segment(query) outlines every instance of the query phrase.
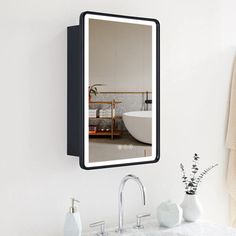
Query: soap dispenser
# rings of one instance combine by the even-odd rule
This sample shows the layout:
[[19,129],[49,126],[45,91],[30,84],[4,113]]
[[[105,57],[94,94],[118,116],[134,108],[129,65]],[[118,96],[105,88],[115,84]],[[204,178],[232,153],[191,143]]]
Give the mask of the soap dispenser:
[[69,211],[66,216],[64,228],[64,236],[81,236],[82,234],[82,226],[81,221],[80,214],[76,209],[75,204],[76,202],[79,203],[79,201],[73,198],[72,199],[71,208],[70,206]]

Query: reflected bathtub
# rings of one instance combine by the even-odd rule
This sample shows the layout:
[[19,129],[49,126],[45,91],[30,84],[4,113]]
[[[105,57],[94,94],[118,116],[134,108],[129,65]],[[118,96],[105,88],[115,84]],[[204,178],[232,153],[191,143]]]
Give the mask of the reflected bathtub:
[[131,112],[127,112],[123,114],[123,120],[126,127],[130,134],[137,140],[144,143],[152,144],[152,111],[135,111]]

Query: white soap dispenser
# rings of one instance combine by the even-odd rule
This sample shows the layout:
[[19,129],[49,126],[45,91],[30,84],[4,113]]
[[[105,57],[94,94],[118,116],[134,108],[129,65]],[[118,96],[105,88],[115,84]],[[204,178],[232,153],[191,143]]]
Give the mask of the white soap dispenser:
[[80,202],[72,197],[72,204],[70,208],[69,207],[69,211],[66,216],[64,228],[64,236],[81,236],[82,234],[82,227],[80,214],[77,210],[76,212],[75,202]]

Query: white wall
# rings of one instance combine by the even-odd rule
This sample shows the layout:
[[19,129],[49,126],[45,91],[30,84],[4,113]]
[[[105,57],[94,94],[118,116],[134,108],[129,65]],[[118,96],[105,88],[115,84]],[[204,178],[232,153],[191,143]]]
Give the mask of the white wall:
[[[228,201],[225,186],[225,175],[227,155],[224,145],[230,78],[233,55],[235,51],[236,36],[230,33],[235,28],[235,2],[231,0],[201,0],[197,1],[185,0],[155,0],[137,1],[131,0],[111,1],[107,0],[67,1],[21,0],[0,1],[0,111],[0,234],[6,236],[61,236],[63,230],[64,216],[68,208],[70,197],[75,196],[81,200],[80,209],[85,229],[92,222],[104,219],[109,227],[117,222],[117,194],[119,182],[125,174],[132,173],[140,176],[146,186],[148,195],[148,204],[146,208],[142,208],[137,186],[131,182],[127,184],[125,192],[125,222],[134,222],[136,212],[150,212],[155,216],[155,208],[161,201],[169,199],[179,202],[183,199],[183,187],[180,181],[179,163],[183,162],[190,165],[191,157],[197,151],[201,157],[201,166],[205,167],[216,162],[221,165],[205,179],[198,193],[205,210],[204,218],[225,224],[228,222]],[[94,10],[98,11],[158,18],[161,23],[161,157],[159,164],[90,171],[85,171],[79,168],[77,158],[66,157],[66,27],[77,23],[79,14],[86,10]],[[231,37],[235,37],[234,42]]]

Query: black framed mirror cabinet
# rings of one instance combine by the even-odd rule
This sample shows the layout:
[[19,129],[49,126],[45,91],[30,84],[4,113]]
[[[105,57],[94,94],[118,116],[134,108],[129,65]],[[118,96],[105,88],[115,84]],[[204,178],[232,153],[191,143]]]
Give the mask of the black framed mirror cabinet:
[[79,156],[80,166],[84,169],[92,169],[141,164],[154,163],[160,159],[160,29],[159,22],[155,19],[91,12],[83,12],[80,16],[80,21],[79,25],[68,27],[68,96],[67,135],[67,155]]

